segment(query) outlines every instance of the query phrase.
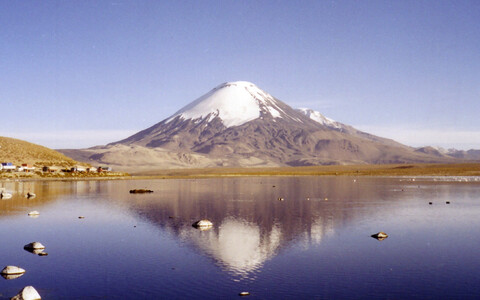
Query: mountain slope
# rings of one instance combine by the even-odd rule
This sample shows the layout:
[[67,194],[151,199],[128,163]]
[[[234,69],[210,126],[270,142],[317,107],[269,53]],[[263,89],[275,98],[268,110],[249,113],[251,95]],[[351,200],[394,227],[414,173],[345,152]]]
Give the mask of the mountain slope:
[[[391,140],[369,134],[325,117],[318,112],[307,109],[296,110],[249,82],[240,81],[222,84],[178,111],[170,117],[123,140],[108,145],[76,152],[68,152],[75,157],[81,157],[107,164],[124,165],[129,164],[120,160],[130,156],[134,160],[138,160],[135,153],[140,153],[144,157],[150,157],[150,168],[225,166],[285,166],[339,164],[445,162],[454,161],[449,157],[440,157],[419,151]],[[142,161],[145,167],[149,166],[147,161]]]
[[16,165],[20,165],[24,163],[34,165],[38,167],[45,165],[68,166],[73,166],[77,164],[77,162],[61,153],[51,149],[38,145],[21,140],[5,137],[0,137],[0,162],[10,162]]

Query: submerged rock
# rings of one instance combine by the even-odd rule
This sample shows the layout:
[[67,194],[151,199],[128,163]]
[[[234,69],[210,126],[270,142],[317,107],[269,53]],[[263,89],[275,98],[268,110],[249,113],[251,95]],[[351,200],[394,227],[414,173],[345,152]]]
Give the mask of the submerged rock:
[[0,273],[2,274],[9,275],[13,275],[22,274],[26,272],[27,271],[19,267],[15,266],[6,266]]
[[145,189],[134,189],[130,190],[130,193],[153,193],[153,190]]
[[15,296],[10,299],[13,300],[37,300],[41,299],[41,297],[34,287],[32,286],[26,286]]
[[1,274],[2,277],[7,280],[12,280],[20,277],[24,275],[24,273],[20,273],[22,274]]
[[24,246],[24,249],[30,249],[34,250],[45,249],[45,246],[39,242],[33,242],[31,243],[30,243]]
[[370,235],[372,236],[371,237],[381,241],[387,238],[389,236],[384,232],[379,232],[375,234]]
[[210,221],[205,219],[201,220],[200,220],[192,224],[192,226],[196,228],[201,230],[205,230],[210,229],[213,225],[214,224]]

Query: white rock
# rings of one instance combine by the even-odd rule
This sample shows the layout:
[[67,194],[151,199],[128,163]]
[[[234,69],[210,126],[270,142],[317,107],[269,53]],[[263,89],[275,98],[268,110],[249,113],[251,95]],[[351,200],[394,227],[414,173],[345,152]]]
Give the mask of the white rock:
[[9,275],[5,274],[1,274],[1,276],[7,280],[12,280],[20,277],[24,275],[26,273],[22,273],[20,274],[11,274]]
[[44,249],[31,249],[25,248],[25,250],[32,253],[38,255],[42,255],[40,254],[44,253]]
[[45,249],[45,246],[39,242],[33,242],[31,243],[30,243],[24,246],[25,249]]
[[380,240],[380,241],[385,239],[388,238],[388,234],[387,234],[384,232],[379,232],[370,236],[378,240]]
[[214,224],[210,221],[205,219],[201,220],[200,220],[192,224],[193,227],[201,229],[207,229],[212,227],[213,225]]
[[12,198],[12,194],[4,192],[1,192],[0,194],[0,198],[3,199],[8,199]]
[[9,275],[22,274],[26,272],[25,270],[19,267],[15,266],[6,266],[0,273],[2,274]]
[[11,298],[11,300],[38,300],[42,298],[33,286],[27,286],[21,290],[17,295]]
[[27,214],[30,216],[38,216],[39,214],[39,212],[37,211],[32,211]]

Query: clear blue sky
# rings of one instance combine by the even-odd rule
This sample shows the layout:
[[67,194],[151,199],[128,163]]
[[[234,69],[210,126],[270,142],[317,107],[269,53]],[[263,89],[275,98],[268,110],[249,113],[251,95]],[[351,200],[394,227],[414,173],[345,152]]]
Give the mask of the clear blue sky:
[[480,147],[480,1],[134,1],[4,1],[0,2],[0,135],[20,138],[53,148],[88,147],[115,141],[161,121],[220,83],[241,80],[250,81],[291,106],[312,108],[335,120],[414,146],[430,145],[466,149]]

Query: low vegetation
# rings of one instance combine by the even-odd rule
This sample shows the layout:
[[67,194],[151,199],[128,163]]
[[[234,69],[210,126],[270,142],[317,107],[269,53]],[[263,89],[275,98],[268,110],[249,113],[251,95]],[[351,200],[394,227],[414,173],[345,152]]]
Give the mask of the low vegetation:
[[[89,164],[80,163],[54,150],[38,145],[21,140],[5,137],[0,137],[0,163],[11,163],[15,166],[27,165],[33,167],[31,170],[20,171],[16,170],[0,170],[0,178],[7,178],[9,179],[22,178],[80,178],[91,177],[95,178],[102,177],[121,177],[128,176],[128,173],[112,172],[71,172],[72,167],[83,166],[82,169],[86,170]],[[48,167],[56,171],[42,171],[44,167]]]
[[142,175],[146,176],[164,178],[192,178],[215,177],[242,176],[480,176],[480,163],[468,163],[464,164],[410,164],[406,165],[402,164],[389,165],[348,165],[293,167],[263,168],[217,168],[195,169],[160,170],[148,172]]
[[32,165],[38,168],[45,166],[50,166],[71,167],[77,165],[78,162],[54,150],[38,145],[21,140],[5,137],[0,137],[0,162],[10,162],[15,165],[28,164]]

